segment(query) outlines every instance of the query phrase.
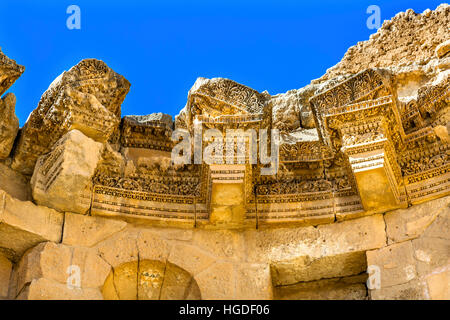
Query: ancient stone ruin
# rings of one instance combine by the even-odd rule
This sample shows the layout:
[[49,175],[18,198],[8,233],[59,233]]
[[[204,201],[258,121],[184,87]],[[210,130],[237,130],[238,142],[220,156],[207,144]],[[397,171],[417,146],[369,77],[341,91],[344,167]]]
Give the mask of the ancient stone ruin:
[[[350,48],[341,62],[304,88],[273,96],[227,79],[198,79],[189,92],[186,105],[175,119],[163,113],[121,117],[121,105],[130,89],[130,83],[99,60],[85,59],[54,80],[21,129],[14,110],[16,98],[12,92],[4,95],[0,101],[0,299],[449,299],[450,255],[450,88],[450,5],[441,5],[434,11],[400,13],[387,22],[368,40]],[[230,129],[257,132],[278,128],[280,136],[277,173],[272,175],[261,175],[262,162],[250,162],[248,154],[232,162],[174,164],[170,155],[177,142],[171,136],[179,128],[191,135],[211,129],[223,134]],[[0,95],[4,94],[26,69],[0,52]]]

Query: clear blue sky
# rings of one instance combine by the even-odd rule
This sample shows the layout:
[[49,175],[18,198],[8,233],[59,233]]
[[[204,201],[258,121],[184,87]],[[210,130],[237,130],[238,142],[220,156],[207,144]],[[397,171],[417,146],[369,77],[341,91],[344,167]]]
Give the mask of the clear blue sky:
[[[125,76],[132,84],[130,92],[122,106],[122,115],[162,112],[176,115],[185,104],[188,91],[198,77],[224,77],[232,79],[260,91],[268,90],[271,95],[302,87],[325,73],[326,69],[339,62],[349,46],[365,40],[374,32],[366,27],[368,5],[375,4],[381,8],[381,21],[389,19],[398,12],[411,8],[420,13],[427,8],[435,9],[441,1],[392,0],[388,1],[361,0],[349,1],[264,1],[229,0],[225,1],[147,1],[125,0],[94,1],[1,0],[0,21],[0,46],[7,55],[26,67],[26,71],[10,90],[17,95],[16,111],[22,126],[29,114],[37,105],[42,94],[57,76],[84,58],[96,58],[104,61],[117,72]],[[69,30],[66,26],[66,9],[71,3],[81,7],[81,30]]]

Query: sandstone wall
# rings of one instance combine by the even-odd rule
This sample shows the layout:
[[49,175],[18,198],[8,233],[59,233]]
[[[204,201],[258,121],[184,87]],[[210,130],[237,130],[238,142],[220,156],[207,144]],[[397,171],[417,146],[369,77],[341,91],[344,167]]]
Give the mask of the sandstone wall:
[[[71,213],[64,213],[64,226],[52,241],[41,240],[39,245],[28,244],[26,253],[15,261],[11,277],[12,261],[2,256],[0,271],[3,297],[23,299],[103,299],[105,294],[107,298],[131,299],[140,291],[142,296],[160,297],[162,291],[165,298],[184,298],[223,299],[448,299],[449,242],[448,235],[450,202],[448,197],[409,208],[343,222],[315,227],[285,228],[254,230],[212,230],[142,227],[120,221]],[[377,266],[380,270],[380,288],[369,290],[366,283],[368,266]],[[70,286],[72,270],[80,270],[80,287]],[[33,224],[45,223],[49,219],[43,216]],[[41,208],[35,207],[28,212],[35,215]],[[17,209],[27,207],[27,202],[21,202]],[[24,248],[13,248],[9,248],[21,253]],[[199,287],[193,292],[191,282]],[[16,223],[17,230],[26,227]],[[179,283],[180,273],[186,279]],[[137,276],[140,284],[136,289]],[[116,285],[107,285],[111,281]]]

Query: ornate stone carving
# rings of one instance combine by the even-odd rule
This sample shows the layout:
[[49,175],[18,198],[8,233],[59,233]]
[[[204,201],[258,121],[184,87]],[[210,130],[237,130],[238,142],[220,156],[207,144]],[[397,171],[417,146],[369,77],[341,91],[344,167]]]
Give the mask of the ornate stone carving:
[[130,85],[127,80],[110,69],[104,62],[92,58],[81,62],[57,78],[43,95],[37,108],[31,114],[21,133],[18,144],[13,156],[12,168],[26,174],[32,174],[36,160],[39,156],[49,151],[53,144],[67,132],[73,129],[78,129],[88,136],[100,142],[104,142],[117,134],[120,117],[120,106],[129,89]]

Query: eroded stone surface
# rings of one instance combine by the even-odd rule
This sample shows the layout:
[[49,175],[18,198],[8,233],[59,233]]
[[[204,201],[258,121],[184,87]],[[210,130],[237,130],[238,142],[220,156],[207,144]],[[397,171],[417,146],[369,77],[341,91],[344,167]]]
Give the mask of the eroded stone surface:
[[91,203],[92,178],[103,151],[103,145],[89,138],[77,130],[71,130],[57,142],[51,152],[39,158],[32,177],[31,182],[33,198],[38,204],[53,208],[62,212],[71,212],[84,214],[89,210]]
[[0,96],[2,96],[15,81],[22,75],[25,70],[25,67],[18,64],[13,60],[7,57],[0,49]]
[[[84,290],[89,289],[97,289],[102,287],[112,267],[104,261],[101,257],[97,255],[97,251],[93,249],[67,246],[62,244],[55,244],[51,242],[42,243],[28,251],[21,260],[18,265],[12,285],[17,296],[29,287],[30,291],[35,281],[54,282],[57,290],[62,290],[64,295],[69,294],[71,292],[77,296]],[[47,294],[52,295],[56,298],[59,294],[46,286],[35,285],[36,295],[41,291],[49,290]],[[66,287],[63,291],[63,286]]]
[[3,162],[0,162],[0,189],[6,191],[10,195],[15,198],[23,201],[27,201],[32,199],[31,194],[31,188],[29,182],[29,177],[23,175],[13,170],[8,166],[7,161]]
[[93,217],[71,213],[65,213],[63,240],[64,244],[76,246],[91,247],[103,240],[124,229],[126,225],[126,222],[120,221],[116,221],[99,217]]
[[41,242],[48,241],[59,242],[62,236],[63,214],[47,207],[37,206],[31,202],[14,199],[5,192],[0,190],[0,248],[4,249],[8,254],[10,259],[15,260],[21,257],[26,250]]
[[443,197],[445,198],[438,199],[405,209],[396,210],[386,213],[384,217],[386,224],[387,235],[389,243],[399,242],[415,238],[422,234],[425,230],[439,215],[441,213],[449,210],[450,201],[450,197]]
[[14,154],[12,167],[16,170],[26,174],[31,174],[38,157],[50,150],[54,143],[70,130],[77,129],[89,137],[99,141],[107,141],[118,128],[120,120],[120,106],[130,88],[130,84],[126,79],[109,68],[104,62],[93,59],[88,59],[81,62],[57,78],[43,95],[37,108],[33,111],[23,129],[16,149]]

